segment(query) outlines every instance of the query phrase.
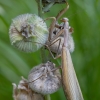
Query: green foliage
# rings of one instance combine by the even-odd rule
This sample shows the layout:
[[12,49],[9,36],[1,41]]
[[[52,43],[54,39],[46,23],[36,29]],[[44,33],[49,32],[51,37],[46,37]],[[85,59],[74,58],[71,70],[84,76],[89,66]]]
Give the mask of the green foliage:
[[[64,16],[69,18],[70,25],[74,28],[74,32],[73,36],[75,43],[75,50],[72,54],[73,63],[75,67],[76,73],[80,84],[83,94],[85,100],[99,100],[100,98],[100,77],[99,79],[100,73],[100,50],[100,22],[100,5],[99,7],[100,1],[98,0],[69,0],[70,9],[69,7],[69,9]],[[35,0],[0,0],[0,100],[4,100],[8,99],[9,100],[13,100],[12,97],[12,87],[11,83],[18,83],[20,79],[20,76],[23,76],[27,78],[28,73],[31,68],[36,65],[40,63],[41,63],[40,52],[41,51],[38,51],[34,53],[25,53],[21,52],[12,46],[11,45],[9,40],[9,36],[8,31],[9,33],[9,27],[12,19],[18,15],[26,13],[33,13],[37,14],[37,6]],[[50,12],[46,13],[44,18],[46,18],[52,16],[56,16],[60,9],[64,8],[66,6],[63,4],[57,4],[59,5],[54,5],[50,10]],[[61,88],[59,91],[51,95],[52,99],[53,100],[65,100],[64,94]]]

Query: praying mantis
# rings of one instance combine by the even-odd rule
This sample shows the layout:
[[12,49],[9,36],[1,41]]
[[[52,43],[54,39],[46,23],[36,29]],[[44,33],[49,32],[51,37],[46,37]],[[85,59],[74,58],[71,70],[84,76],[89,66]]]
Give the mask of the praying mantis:
[[[62,78],[63,88],[67,99],[68,97],[68,100],[83,100],[83,98],[79,84],[77,79],[75,71],[73,65],[70,53],[68,47],[68,40],[69,30],[69,26],[68,19],[67,18],[63,18],[62,20],[64,23],[64,30],[63,29],[62,34],[64,32],[64,42],[62,47],[61,56],[61,60],[62,66],[61,64],[62,74]],[[58,37],[60,35],[59,33]]]
[[[67,7],[58,13],[57,17],[56,18],[52,17],[50,18],[54,20],[53,21],[49,29],[49,36],[48,40],[45,45],[48,50],[49,48],[49,50],[53,57],[55,59],[59,57],[61,57],[61,63],[62,75],[62,79],[63,89],[65,93],[66,98],[69,100],[84,100],[82,95],[81,91],[76,75],[73,65],[70,53],[69,46],[70,44],[69,43],[70,33],[72,33],[72,31],[70,27],[69,28],[69,23],[67,18],[63,18],[61,21],[63,22],[63,25],[61,25],[57,24],[57,20],[64,14],[69,7],[69,5],[67,5]],[[63,37],[64,39],[62,47],[60,49],[60,53],[58,53],[58,50],[60,46],[60,42],[57,44],[58,46],[57,52],[56,50],[55,52],[57,55],[55,58],[52,53],[53,52],[51,46],[52,48],[52,44],[53,46],[55,42],[56,43],[58,40],[61,41],[61,37],[60,39],[61,34],[63,34]],[[54,36],[54,29],[56,28],[60,30],[58,33],[56,30],[55,34],[56,33]]]
[[[58,34],[57,32],[57,36],[56,34],[52,40],[52,35],[53,34],[48,35],[51,37],[49,37],[49,41],[50,41],[52,45],[54,43],[51,41],[53,41],[59,37],[63,32],[64,36],[64,41],[61,51],[61,55],[57,57],[59,57],[61,56],[61,62],[62,76],[63,90],[64,88],[65,95],[68,100],[83,100],[83,97],[81,91],[76,75],[73,65],[71,57],[69,50],[68,43],[70,30],[69,27],[69,23],[67,18],[63,18],[61,21],[64,23],[61,30],[60,30]],[[56,26],[57,27],[56,23],[55,25],[56,20],[58,20],[66,11],[69,7],[68,5],[64,10],[62,10],[57,16],[55,20],[54,18],[54,20],[51,26],[53,26],[49,29],[49,33],[50,32],[52,33],[53,31],[52,27],[53,28]]]
[[63,44],[61,56],[62,63],[61,67],[62,65],[62,78],[63,86],[65,94],[68,99],[69,100],[83,100],[83,98],[79,84],[77,79],[75,71],[73,65],[69,50],[68,49],[68,44],[67,43],[68,41],[69,27],[68,19],[67,18],[63,18],[62,21],[64,21],[64,43]]
[[[53,21],[50,26],[49,31],[49,36],[47,41],[45,45],[46,47],[49,51],[53,58],[54,59],[56,59],[60,57],[61,55],[62,45],[64,41],[64,37],[63,39],[64,35],[65,34],[62,34],[64,30],[63,27],[64,23],[61,23],[60,26],[57,22],[58,19],[67,11],[69,7],[68,3],[65,4],[67,4],[66,8],[65,8],[58,13],[56,17],[50,17],[44,20],[52,19]],[[70,51],[72,52],[74,49],[74,43],[72,38],[69,34],[69,41],[71,42],[67,43],[72,47],[70,48],[69,46]],[[71,27],[69,27],[70,33],[70,35],[73,31]],[[53,54],[54,52],[56,55],[55,57]]]

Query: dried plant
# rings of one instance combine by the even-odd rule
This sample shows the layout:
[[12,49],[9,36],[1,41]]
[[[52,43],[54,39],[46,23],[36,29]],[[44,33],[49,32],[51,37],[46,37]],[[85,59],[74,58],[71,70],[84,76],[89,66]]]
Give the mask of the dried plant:
[[12,84],[13,86],[13,96],[14,100],[44,100],[44,96],[40,94],[35,92],[28,87],[28,81],[24,78],[22,76],[22,78],[19,83],[18,86],[14,83]]

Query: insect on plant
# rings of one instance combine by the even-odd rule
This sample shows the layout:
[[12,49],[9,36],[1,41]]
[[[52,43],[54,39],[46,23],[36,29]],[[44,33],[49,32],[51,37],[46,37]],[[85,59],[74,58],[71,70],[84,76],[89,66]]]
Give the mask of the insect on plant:
[[[63,40],[63,36],[59,36],[58,38],[54,39],[52,38],[56,35],[54,33],[59,34],[59,32],[57,33],[54,29],[61,30],[60,33],[63,29],[63,24],[60,25],[56,24],[58,19],[64,14],[62,13],[65,13],[68,8],[68,6],[60,12],[55,19],[55,17],[52,17],[48,18],[45,20],[49,19],[53,19],[53,21],[50,26],[49,31],[48,30],[46,24],[43,19],[34,14],[23,14],[18,16],[12,20],[12,23],[9,30],[9,34],[11,43],[13,45],[18,49],[25,52],[34,52],[41,48],[43,46],[44,46],[48,49],[49,49],[50,52],[54,59],[58,58],[56,57],[54,57],[52,53],[53,52],[57,54],[58,56],[59,52],[61,52],[62,45],[64,38]],[[70,40],[74,41],[73,40],[72,37]],[[72,32],[71,30],[70,32]],[[48,35],[49,33],[49,37]],[[55,49],[56,48],[58,49]]]
[[[57,16],[55,17],[50,17],[45,20],[52,19],[53,21],[50,26],[49,31],[49,36],[47,41],[45,45],[46,49],[47,48],[54,59],[59,58],[61,55],[62,47],[64,40],[64,22],[60,23],[62,24],[58,24],[58,22],[57,22],[60,17],[68,10],[69,6],[68,4],[67,4],[66,8],[65,8],[59,12]],[[73,28],[72,28],[69,26],[68,44],[69,51],[72,52],[74,51],[74,43],[73,39],[71,35],[72,32],[73,34]]]
[[83,100],[83,98],[79,84],[77,79],[75,71],[73,65],[72,61],[68,47],[68,40],[69,30],[69,26],[68,19],[67,18],[63,18],[62,20],[64,23],[64,43],[63,44],[61,56],[62,63],[61,67],[62,65],[62,73],[63,87],[65,90],[64,89],[67,98],[69,99],[67,100]]
[[[48,40],[45,45],[46,47],[46,49],[47,47],[54,58],[55,59],[59,57],[61,57],[61,61],[62,63],[61,67],[62,71],[62,78],[63,88],[67,99],[70,100],[83,100],[83,97],[81,91],[76,75],[73,65],[72,60],[70,54],[70,52],[68,51],[74,50],[74,43],[72,37],[70,35],[73,31],[71,27],[69,25],[68,18],[63,18],[61,21],[63,22],[59,25],[58,23],[57,25],[57,20],[62,16],[69,7],[69,5],[67,5],[67,7],[60,12],[55,19],[54,17],[50,18],[54,20],[53,21],[49,29],[49,36]],[[58,46],[56,50],[54,52],[52,49],[52,45],[56,44],[54,43],[58,43],[56,45]],[[56,57],[53,56],[52,52],[56,53]],[[63,37],[63,41],[61,44],[62,39]],[[56,42],[59,41],[59,43]]]
[[[83,100],[83,98],[79,84],[77,79],[70,54],[74,49],[74,44],[73,40],[71,36],[71,34],[73,31],[71,27],[70,28],[68,20],[67,18],[63,18],[61,21],[63,22],[59,25],[57,22],[60,17],[68,10],[69,6],[68,3],[66,7],[67,8],[65,8],[59,12],[55,19],[55,17],[52,17],[48,18],[45,20],[49,19],[53,19],[53,21],[50,26],[49,30],[48,32],[47,27],[45,23],[42,19],[35,15],[29,15],[31,14],[24,15],[17,17],[18,18],[14,20],[10,28],[10,36],[12,44],[16,46],[17,48],[23,50],[21,51],[30,52],[34,52],[40,48],[40,47],[45,46],[50,52],[54,59],[61,57],[62,65],[61,64],[62,72],[62,78],[63,88],[67,98],[69,99],[67,100]],[[53,54],[54,52],[56,55],[55,57]],[[56,48],[56,49],[53,48],[57,47]],[[48,35],[49,32],[49,37]],[[41,42],[42,40],[42,44]],[[42,23],[39,23],[40,22]]]
[[[52,25],[58,27],[58,30],[60,26],[61,27],[60,31],[52,38],[52,34],[48,35],[50,36],[50,40],[49,40],[51,44],[50,45],[54,43],[52,42],[59,38],[60,35],[63,34],[63,39],[64,37],[62,48],[60,48],[61,50],[61,55],[60,55],[57,57],[61,56],[61,60],[62,64],[61,66],[62,70],[62,78],[63,88],[67,99],[68,97],[68,100],[83,100],[83,97],[81,91],[76,75],[73,65],[72,60],[70,54],[70,47],[68,46],[72,46],[73,51],[74,50],[74,46],[72,38],[70,36],[70,32],[71,34],[72,30],[69,25],[68,18],[63,18],[61,21],[63,22],[63,26],[61,23],[61,26],[54,24],[56,21],[54,21]],[[59,19],[62,14],[70,7],[68,6],[67,5],[66,9],[62,10],[57,16],[56,19]],[[50,28],[50,31],[53,32],[53,29]],[[59,45],[60,45],[59,43],[58,47],[59,49]],[[50,47],[49,49],[51,49]],[[60,40],[61,42],[61,39]]]

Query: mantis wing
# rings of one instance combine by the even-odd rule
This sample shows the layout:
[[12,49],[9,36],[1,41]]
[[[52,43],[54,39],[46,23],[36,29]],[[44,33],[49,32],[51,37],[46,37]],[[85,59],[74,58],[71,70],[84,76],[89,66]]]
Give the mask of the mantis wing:
[[62,47],[62,56],[61,54],[62,60],[62,79],[63,87],[65,94],[65,95],[68,99],[69,100],[84,100],[82,95],[80,87],[77,79],[75,71],[73,65],[71,57],[69,50],[65,47]]

